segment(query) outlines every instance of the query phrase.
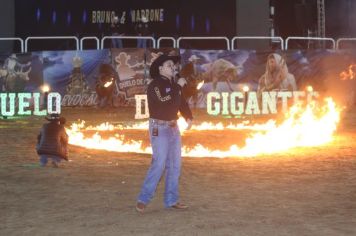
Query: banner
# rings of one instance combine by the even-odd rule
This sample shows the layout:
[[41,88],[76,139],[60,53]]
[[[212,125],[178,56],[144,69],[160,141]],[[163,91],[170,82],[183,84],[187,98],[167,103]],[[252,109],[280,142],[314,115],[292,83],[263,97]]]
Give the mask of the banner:
[[88,50],[86,51],[47,51],[35,53],[43,62],[43,70],[44,84],[49,86],[50,91],[54,91],[59,92],[62,96],[62,106],[92,106],[96,104],[96,100],[95,85],[98,77],[100,64],[110,63],[109,50]]
[[39,88],[43,82],[43,63],[37,55],[29,53],[24,54],[16,54],[0,55],[0,92],[12,92],[16,93],[27,92],[37,92]]
[[113,84],[110,96],[106,99],[112,99],[112,106],[135,106],[135,95],[141,95],[146,93],[146,88],[151,79],[149,75],[149,67],[157,57],[163,54],[181,55],[180,76],[185,78],[188,83],[182,90],[191,107],[206,108],[208,94],[212,92],[219,93],[248,92],[254,91],[259,99],[264,92],[273,91],[306,91],[308,87],[322,95],[332,96],[344,104],[354,103],[356,63],[356,51],[350,50],[345,51],[321,50],[301,51],[303,50],[272,51],[238,50],[234,51],[218,50],[180,50],[171,48],[153,49],[132,49],[93,50],[81,51],[48,51],[19,54],[0,55],[0,91],[9,93],[38,92],[58,92],[62,96],[62,106],[93,106],[98,105],[97,88],[99,80],[103,78],[103,68],[110,71],[109,78]]
[[134,105],[134,98],[135,94],[141,94],[145,93],[146,86],[145,79],[145,64],[144,49],[132,49],[111,49],[112,60],[112,64],[118,76],[118,85],[120,105]]
[[[204,80],[204,83],[199,90],[192,96],[188,97],[190,105],[201,108],[206,107],[206,100],[208,92],[229,92],[244,91],[247,85],[248,91],[256,91],[258,94],[264,91],[304,91],[307,86],[312,86],[313,90],[325,93],[335,94],[336,91],[335,86],[348,88],[347,84],[352,83],[351,79],[341,81],[340,73],[345,70],[355,62],[356,52],[348,51],[317,50],[309,51],[294,50],[286,51],[265,51],[243,50],[230,51],[220,50],[211,50],[207,51],[197,50],[181,50],[180,51],[182,59],[182,75],[190,80],[199,82]],[[352,92],[347,92],[344,97],[349,97]],[[336,96],[340,97],[340,90]]]

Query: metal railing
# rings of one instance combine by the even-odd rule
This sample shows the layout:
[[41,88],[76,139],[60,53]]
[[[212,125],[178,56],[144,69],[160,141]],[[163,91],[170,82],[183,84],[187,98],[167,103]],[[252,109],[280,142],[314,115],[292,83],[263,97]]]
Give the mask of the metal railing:
[[226,37],[219,37],[221,36],[217,37],[187,37],[183,36],[185,37],[179,37],[177,41],[177,48],[181,47],[180,46],[180,41],[183,40],[225,40],[226,42],[227,50],[230,50],[230,42],[228,38]]
[[334,39],[332,38],[328,38],[312,37],[288,37],[285,42],[285,50],[288,50],[288,44],[290,40],[306,40],[323,41],[331,41],[333,46],[332,50],[336,48],[336,44]]
[[237,37],[233,37],[231,41],[231,50],[234,50],[235,48],[235,41],[240,40],[252,40],[250,39],[256,40],[254,39],[261,40],[265,40],[267,39],[272,40],[276,40],[280,42],[281,51],[282,50],[284,50],[284,41],[281,37],[277,37],[261,36],[235,36]]
[[106,36],[100,39],[98,37],[90,36],[83,37],[79,40],[76,36],[40,36],[32,37],[27,37],[24,41],[21,37],[8,37],[0,38],[0,41],[16,41],[20,42],[21,52],[28,52],[29,41],[34,40],[39,40],[68,39],[75,40],[76,50],[84,50],[84,41],[91,40],[96,40],[96,49],[104,49],[104,40],[117,38],[118,39],[146,39],[152,41],[153,48],[160,48],[162,40],[169,40],[173,42],[173,48],[179,48],[181,40],[225,40],[226,44],[226,49],[231,50],[235,50],[235,44],[237,40],[246,40],[265,39],[276,40],[280,42],[282,50],[288,50],[290,40],[307,40],[328,41],[332,43],[332,49],[339,49],[342,42],[349,41],[356,41],[356,38],[340,38],[335,41],[333,38],[306,37],[289,37],[284,40],[280,37],[258,36],[238,36],[234,37],[230,40],[226,37],[180,37],[176,40],[175,38],[171,37],[162,37],[158,38],[156,43],[156,39],[152,37],[128,36]]
[[53,39],[71,39],[75,40],[76,44],[76,50],[78,50],[80,49],[79,44],[79,39],[77,37],[73,36],[38,36],[34,37],[27,37],[25,40],[25,48],[24,52],[28,52],[28,42],[31,40],[38,40],[38,39],[42,40]]
[[176,48],[177,47],[177,43],[175,39],[176,38],[170,37],[160,37],[159,39],[158,37],[157,44],[157,48],[160,48],[160,41],[163,40],[169,40],[173,41],[173,48]]
[[153,37],[147,36],[104,36],[101,40],[101,49],[104,49],[104,41],[107,39],[137,39],[135,40],[142,39],[146,39],[151,40],[153,44],[153,48],[156,48],[156,41]]
[[20,42],[21,50],[22,54],[24,51],[24,43],[23,39],[22,39],[18,37],[11,37],[7,38],[0,38],[0,41],[18,41]]
[[97,48],[95,49],[99,50],[100,48],[100,42],[99,38],[98,38],[94,36],[86,36],[88,37],[84,37],[80,39],[80,50],[83,50],[83,42],[86,40],[95,40],[96,42],[96,46]]
[[336,44],[336,48],[338,51],[341,42],[346,41],[356,41],[356,38],[339,38],[340,39],[337,39]]

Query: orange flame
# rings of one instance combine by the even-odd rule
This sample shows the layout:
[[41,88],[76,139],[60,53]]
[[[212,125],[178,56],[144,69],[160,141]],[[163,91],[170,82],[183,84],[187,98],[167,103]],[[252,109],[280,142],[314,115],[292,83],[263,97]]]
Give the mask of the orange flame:
[[356,69],[356,64],[351,64],[353,65],[349,65],[348,70],[341,72],[340,75],[339,74],[341,80],[351,80],[355,78],[355,72],[354,72]]
[[[248,157],[279,152],[284,152],[296,147],[318,146],[329,142],[333,140],[333,135],[336,130],[340,115],[340,109],[338,109],[332,99],[328,98],[323,106],[318,108],[315,102],[308,105],[305,109],[300,105],[296,105],[290,108],[290,110],[284,121],[280,124],[273,120],[270,120],[263,124],[249,125],[249,121],[239,124],[230,124],[225,127],[221,122],[215,125],[211,123],[205,122],[199,125],[194,125],[191,132],[197,132],[200,130],[217,130],[232,129],[236,130],[247,129],[253,130],[253,135],[245,140],[245,146],[241,147],[232,144],[228,150],[213,150],[198,144],[192,148],[182,147],[182,155],[193,157],[216,157],[220,158],[231,157]],[[97,133],[90,138],[84,137],[83,130],[96,130],[133,129],[147,129],[149,122],[143,122],[130,126],[115,126],[105,123],[95,127],[90,127],[85,128],[85,121],[78,123],[74,123],[67,131],[69,135],[69,143],[78,146],[94,149],[100,149],[120,152],[151,153],[151,147],[143,148],[141,140],[125,140],[125,135],[117,135],[108,139],[104,139]],[[180,129],[185,125],[182,118],[178,122]]]
[[199,82],[196,88],[197,90],[201,90],[200,89],[204,84],[204,80],[200,81],[202,82]]
[[105,88],[106,86],[106,88],[110,86],[113,82],[114,81],[108,81],[110,82],[106,82],[104,85]]

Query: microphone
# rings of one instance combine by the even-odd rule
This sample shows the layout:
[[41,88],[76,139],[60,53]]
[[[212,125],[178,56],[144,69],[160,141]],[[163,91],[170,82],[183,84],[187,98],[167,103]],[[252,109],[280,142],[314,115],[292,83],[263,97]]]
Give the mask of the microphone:
[[174,72],[174,79],[175,83],[176,83],[181,86],[181,88],[185,87],[187,84],[187,83],[186,79],[181,77],[179,73],[179,70],[175,69]]
[[175,83],[177,83],[180,77],[179,71],[176,69],[175,68],[173,75],[173,79]]
[[174,77],[176,80],[180,78],[180,75],[178,70],[174,70]]

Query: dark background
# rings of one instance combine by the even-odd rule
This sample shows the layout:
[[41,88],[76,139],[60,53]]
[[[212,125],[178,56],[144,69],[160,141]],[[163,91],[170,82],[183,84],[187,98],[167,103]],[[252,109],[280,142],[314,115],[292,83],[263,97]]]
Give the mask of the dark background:
[[[90,22],[92,10],[113,10],[119,12],[124,10],[128,12],[130,9],[163,8],[165,13],[165,22],[150,22],[150,34],[155,37],[166,36],[226,36],[230,38],[235,35],[244,36],[269,36],[271,24],[269,17],[269,4],[275,5],[274,27],[276,35],[285,38],[289,36],[307,36],[308,29],[316,33],[317,21],[317,15],[316,0],[208,0],[204,1],[192,0],[134,0],[128,1],[106,0],[1,0],[0,17],[0,37],[20,37],[24,39],[29,36],[49,36],[74,35],[79,37],[86,36],[95,36],[100,37],[111,34],[108,24],[94,24]],[[356,37],[356,0],[325,0],[326,8],[326,37],[338,38],[343,37]],[[31,43],[30,50],[74,49],[74,43],[65,42],[47,41],[38,43]],[[13,51],[19,52],[19,43],[0,41],[0,52]],[[258,49],[259,41],[240,41],[238,46]],[[127,22],[125,29],[126,35],[135,35],[134,24]],[[190,41],[190,43],[182,46],[188,48],[201,48],[202,41],[196,42]],[[221,49],[225,47],[224,41],[214,41],[209,47],[214,46]],[[56,15],[56,21],[53,20],[54,11]],[[268,42],[264,41],[265,45],[270,46]]]
[[[221,1],[211,0],[200,1],[188,0],[159,0],[151,1],[135,0],[125,1],[103,0],[15,0],[16,18],[16,35],[22,37],[30,35],[61,35],[100,36],[109,34],[107,24],[100,25],[91,23],[91,14],[92,10],[111,10],[119,12],[124,11],[128,12],[131,9],[150,9],[163,8],[165,13],[164,18],[164,22],[149,22],[150,30],[155,36],[198,35],[223,35],[232,36],[235,32],[235,0],[225,0]],[[128,21],[126,29],[128,35],[135,35],[134,24]],[[56,22],[54,22],[52,17],[54,12],[56,12]],[[87,14],[87,20],[83,22],[83,14]],[[68,21],[68,14],[71,14],[71,22]],[[39,20],[37,17],[38,10],[40,14]],[[194,28],[192,28],[192,20],[194,23]],[[125,19],[130,20],[129,15]],[[210,26],[206,27],[207,21]]]
[[[317,24],[317,11],[316,0],[273,0],[274,4],[276,8],[275,19],[277,32],[281,37],[285,38],[289,36],[307,36],[307,29],[316,30]],[[356,37],[356,0],[325,0],[326,37],[331,37],[336,39],[342,37]]]

